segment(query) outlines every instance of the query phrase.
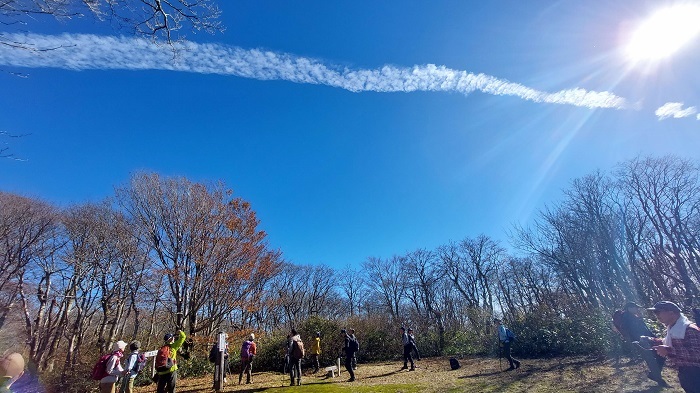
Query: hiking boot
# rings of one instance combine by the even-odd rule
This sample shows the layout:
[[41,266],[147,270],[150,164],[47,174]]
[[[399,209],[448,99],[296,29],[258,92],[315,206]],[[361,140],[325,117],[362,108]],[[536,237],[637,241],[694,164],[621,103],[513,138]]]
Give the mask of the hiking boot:
[[301,386],[301,381],[299,380],[297,380],[297,386]]
[[346,381],[349,382],[354,382],[355,380],[354,376],[353,378],[352,376],[351,378]]
[[400,369],[403,370],[408,369],[408,367],[409,366],[405,365]]
[[414,367],[412,367],[408,370],[410,371],[414,371],[417,369]]
[[519,361],[515,363],[515,369],[518,369],[521,365],[521,364]]

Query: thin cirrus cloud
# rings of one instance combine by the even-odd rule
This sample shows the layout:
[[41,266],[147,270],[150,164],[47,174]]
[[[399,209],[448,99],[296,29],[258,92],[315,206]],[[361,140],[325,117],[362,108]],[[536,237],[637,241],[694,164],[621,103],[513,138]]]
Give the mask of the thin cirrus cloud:
[[[656,110],[655,113],[659,120],[663,120],[667,118],[683,118],[691,116],[697,113],[697,109],[693,106],[687,108],[683,108],[684,103],[680,102],[670,102],[663,105]],[[700,120],[700,115],[696,115],[696,119]]]
[[162,70],[227,75],[264,80],[284,80],[292,82],[325,85],[355,92],[398,92],[431,91],[457,92],[466,95],[476,91],[494,95],[514,96],[528,101],[569,105],[591,108],[625,109],[629,107],[626,99],[609,92],[601,92],[575,88],[551,92],[542,91],[488,75],[468,72],[430,64],[410,67],[385,66],[374,69],[351,69],[326,65],[315,59],[256,49],[246,49],[218,44],[199,44],[191,42],[179,44],[174,59],[172,48],[156,45],[149,41],[137,38],[76,34],[51,35],[29,34],[3,34],[3,41],[23,44],[14,46],[0,45],[0,65],[17,67],[40,68],[52,67],[73,70],[107,69],[136,70]]

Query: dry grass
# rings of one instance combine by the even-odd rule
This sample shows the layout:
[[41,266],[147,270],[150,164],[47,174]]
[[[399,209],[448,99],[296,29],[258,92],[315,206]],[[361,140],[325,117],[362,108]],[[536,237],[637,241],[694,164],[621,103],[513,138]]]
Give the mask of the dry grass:
[[[416,371],[401,370],[401,362],[360,364],[356,374],[356,382],[345,382],[349,375],[344,371],[339,377],[331,378],[321,375],[304,374],[301,387],[289,387],[289,378],[284,374],[267,372],[254,374],[254,383],[250,385],[232,384],[234,378],[237,383],[237,376],[229,379],[225,392],[362,392],[428,392],[636,392],[683,392],[677,381],[675,370],[664,369],[664,377],[674,387],[666,389],[658,388],[656,383],[647,379],[644,362],[630,363],[626,359],[620,362],[583,357],[568,357],[552,359],[524,359],[521,368],[514,371],[500,371],[498,359],[476,358],[461,360],[462,369],[451,371],[447,358],[434,358],[421,360]],[[178,393],[212,392],[212,376],[204,378],[178,381]],[[154,385],[136,390],[141,393],[155,391]],[[503,369],[508,368],[505,359],[502,364]]]

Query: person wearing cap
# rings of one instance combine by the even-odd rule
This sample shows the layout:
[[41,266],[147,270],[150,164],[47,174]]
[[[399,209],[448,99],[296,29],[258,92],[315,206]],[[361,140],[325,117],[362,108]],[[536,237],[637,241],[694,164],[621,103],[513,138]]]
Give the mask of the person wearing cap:
[[12,386],[24,373],[25,363],[24,359],[20,353],[11,353],[6,356],[0,358],[0,393],[13,392]]
[[415,352],[416,356],[416,360],[420,361],[420,357],[419,353],[413,332],[413,329],[409,328],[408,331],[408,335],[410,343],[412,347],[412,352]]
[[157,393],[174,393],[176,388],[178,367],[177,362],[177,352],[181,347],[186,339],[186,335],[183,330],[179,330],[177,338],[171,332],[164,335],[164,346],[170,346],[170,356],[173,361],[173,365],[168,369],[164,371],[158,371]]
[[127,344],[126,342],[120,340],[113,344],[112,354],[106,364],[105,368],[108,375],[102,378],[99,384],[101,393],[115,393],[115,386],[118,379],[124,371],[120,363],[120,359],[123,357]]
[[125,363],[126,363],[122,384],[120,388],[120,393],[131,393],[134,391],[133,388],[134,381],[138,373],[136,368],[138,360],[139,354],[139,350],[141,346],[141,342],[136,340],[129,343],[129,348],[131,352],[128,357]]
[[[642,318],[642,307],[633,302],[629,302],[625,305],[622,317],[622,329],[627,339],[631,342],[639,342],[642,337],[656,337],[656,335],[651,331]],[[666,359],[661,357],[654,350],[641,349],[641,356],[647,365],[649,370],[647,377],[656,382],[660,386],[667,387],[668,385],[662,377],[661,372]]]
[[415,365],[412,356],[413,347],[412,347],[410,339],[406,331],[406,328],[402,326],[400,329],[402,334],[403,356],[404,363],[402,369],[408,369],[409,361],[411,366],[409,371],[415,371]]
[[245,373],[246,376],[246,384],[252,383],[252,363],[254,358],[257,353],[256,343],[254,342],[255,336],[252,332],[242,345],[241,354],[241,371],[239,375],[239,386],[242,382],[242,378]]
[[352,367],[352,359],[354,355],[354,351],[352,349],[350,345],[351,338],[347,332],[346,329],[342,329],[340,334],[344,341],[343,351],[345,355],[345,360],[344,365],[350,376],[347,382],[351,382],[355,381],[355,375],[354,371]]
[[522,365],[520,361],[512,357],[511,349],[512,343],[512,333],[510,338],[508,332],[506,328],[502,323],[501,319],[494,319],[494,324],[496,324],[498,331],[498,337],[501,344],[502,353],[506,358],[509,362],[510,366],[508,370],[513,370],[518,368]]
[[320,368],[320,356],[321,352],[320,343],[320,332],[316,332],[314,338],[311,343],[310,352],[312,362],[314,366],[314,370],[313,373],[317,373]]
[[649,339],[652,344],[652,348],[659,355],[669,359],[678,372],[678,378],[682,388],[689,393],[700,393],[700,328],[686,317],[675,303],[668,301],[660,301],[647,310],[654,312],[658,320],[667,327],[666,336],[662,339],[653,337]]

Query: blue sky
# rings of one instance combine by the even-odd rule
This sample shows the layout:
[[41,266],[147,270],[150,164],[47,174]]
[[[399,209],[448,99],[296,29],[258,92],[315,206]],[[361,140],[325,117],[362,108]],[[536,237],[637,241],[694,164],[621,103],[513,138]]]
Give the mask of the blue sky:
[[[658,2],[624,1],[434,2],[222,1],[224,34],[188,34],[189,47],[174,65],[167,53],[90,20],[66,22],[39,19],[15,31],[5,25],[3,35],[46,45],[63,44],[64,48],[39,55],[0,46],[0,95],[0,131],[30,135],[11,141],[12,152],[26,161],[0,160],[0,189],[41,198],[62,206],[106,198],[135,171],[150,170],[200,181],[223,180],[236,194],[252,202],[273,247],[280,248],[291,262],[303,264],[356,265],[370,256],[387,257],[484,233],[507,244],[506,233],[514,223],[527,224],[545,204],[555,203],[571,180],[642,154],[673,154],[697,160],[700,137],[698,74],[700,39],[693,40],[673,56],[651,66],[632,66],[622,52],[630,28],[662,5]],[[24,72],[26,79],[9,72]]]

